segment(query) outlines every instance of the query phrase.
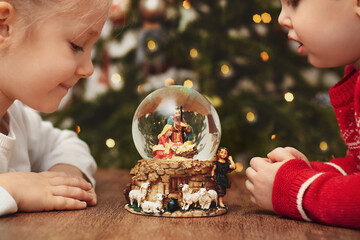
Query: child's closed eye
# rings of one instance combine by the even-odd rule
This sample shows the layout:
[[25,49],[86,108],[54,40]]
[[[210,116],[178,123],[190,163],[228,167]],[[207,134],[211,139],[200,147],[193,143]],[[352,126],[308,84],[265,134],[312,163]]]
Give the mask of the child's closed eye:
[[72,48],[75,52],[83,52],[84,51],[83,47],[79,46],[72,42],[70,43]]

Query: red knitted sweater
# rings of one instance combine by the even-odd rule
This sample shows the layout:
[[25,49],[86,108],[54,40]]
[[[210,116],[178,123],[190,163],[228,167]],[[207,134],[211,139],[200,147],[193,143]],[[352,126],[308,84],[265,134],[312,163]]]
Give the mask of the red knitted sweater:
[[332,104],[334,108],[342,136],[348,148],[347,156],[343,158],[337,158],[327,163],[317,162],[311,162],[312,169],[302,160],[298,159],[290,160],[281,167],[276,175],[273,188],[272,197],[273,206],[276,213],[283,216],[310,221],[314,221],[337,226],[342,226],[356,228],[360,228],[360,116],[360,70],[356,71],[352,66],[345,67],[345,77],[330,89],[329,93]]

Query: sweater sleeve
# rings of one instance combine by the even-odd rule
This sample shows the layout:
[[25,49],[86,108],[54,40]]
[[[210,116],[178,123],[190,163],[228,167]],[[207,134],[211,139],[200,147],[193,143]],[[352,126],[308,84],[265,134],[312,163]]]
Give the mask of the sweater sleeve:
[[344,158],[335,158],[328,162],[321,162],[315,161],[310,163],[313,169],[317,171],[325,172],[329,172],[340,173],[345,176],[345,175],[352,174],[359,171],[357,164],[355,160],[351,155],[348,155]]
[[16,201],[14,199],[4,188],[0,186],[0,216],[1,216],[17,212],[18,208],[17,207]]
[[303,220],[320,222],[332,225],[356,228],[360,228],[360,175],[354,174],[345,176],[341,173],[327,172],[319,172],[310,168],[303,160],[295,159],[287,162],[281,167],[276,175],[272,195],[273,206],[276,213],[282,216]]
[[42,120],[38,113],[27,107],[25,107],[23,117],[25,128],[27,133],[29,148],[29,153],[31,161],[31,166],[32,170],[37,172],[46,171],[53,166],[57,164],[67,164],[72,165],[81,170],[95,187],[95,182],[93,175],[97,169],[95,161],[91,155],[88,147],[86,143],[79,139],[75,132],[67,130],[61,130],[54,127],[50,122]]

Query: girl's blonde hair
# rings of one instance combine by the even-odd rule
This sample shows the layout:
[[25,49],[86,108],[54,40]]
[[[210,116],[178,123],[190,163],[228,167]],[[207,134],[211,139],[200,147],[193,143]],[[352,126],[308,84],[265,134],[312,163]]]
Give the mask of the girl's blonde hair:
[[[106,10],[105,14],[107,15],[111,5],[112,0],[4,0],[9,3],[14,7],[18,14],[19,22],[20,26],[23,26],[27,28],[31,28],[32,26],[36,25],[42,21],[46,21],[47,17],[52,16],[72,15],[81,18],[97,13],[102,9]],[[105,16],[97,16],[99,19]]]

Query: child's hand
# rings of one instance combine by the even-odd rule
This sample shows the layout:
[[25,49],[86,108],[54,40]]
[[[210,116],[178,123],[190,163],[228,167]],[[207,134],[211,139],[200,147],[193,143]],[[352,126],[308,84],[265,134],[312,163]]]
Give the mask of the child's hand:
[[258,205],[260,207],[264,209],[274,211],[272,203],[272,192],[275,176],[278,170],[284,162],[278,162],[272,163],[270,159],[264,158],[256,157],[251,159],[250,163],[250,167],[246,169],[246,174],[248,178],[245,183],[246,188],[250,191],[251,195],[251,201]]
[[293,159],[301,159],[303,160],[311,167],[310,163],[306,156],[302,153],[296,149],[291,147],[287,147],[283,148],[281,147],[279,147],[268,153],[267,157],[273,162],[280,162],[287,161]]
[[[76,167],[71,165],[65,164],[57,164],[50,168],[49,171],[59,172],[63,172],[66,173],[67,176],[80,177],[86,179],[86,176]],[[94,197],[90,202],[87,202],[88,205],[96,205],[97,203],[97,196],[93,187],[88,191],[95,196]]]
[[96,197],[92,190],[92,186],[82,178],[69,176],[65,173],[61,172],[43,172],[39,173],[29,172],[13,172],[9,173],[0,174],[0,185],[8,191],[14,198],[18,206],[18,210],[26,212],[33,211],[47,211],[54,210],[77,209],[81,209],[86,208],[87,202],[92,203]]

